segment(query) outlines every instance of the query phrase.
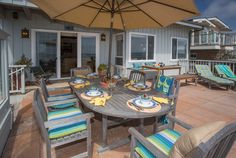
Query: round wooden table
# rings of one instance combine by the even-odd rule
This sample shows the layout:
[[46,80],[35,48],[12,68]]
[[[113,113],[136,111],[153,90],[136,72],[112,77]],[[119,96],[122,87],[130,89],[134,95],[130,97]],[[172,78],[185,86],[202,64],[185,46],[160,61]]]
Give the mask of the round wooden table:
[[[102,115],[102,140],[103,144],[101,148],[98,149],[98,152],[102,152],[104,151],[113,149],[120,146],[128,143],[130,139],[125,139],[118,142],[108,145],[107,142],[107,133],[108,127],[117,125],[117,122],[115,123],[108,119],[111,117],[120,118],[124,120],[131,119],[140,119],[140,129],[139,127],[141,134],[143,131],[143,122],[145,118],[148,118],[162,116],[170,112],[173,108],[171,105],[163,104],[161,105],[161,109],[157,112],[149,113],[151,112],[144,112],[136,110],[131,109],[127,104],[127,101],[131,99],[135,98],[145,93],[146,94],[152,96],[158,96],[160,95],[157,91],[152,89],[152,90],[144,92],[138,92],[130,90],[127,88],[122,86],[118,86],[112,91],[111,91],[104,89],[103,90],[107,92],[111,95],[112,95],[112,98],[107,101],[105,106],[96,106],[93,104],[89,103],[89,100],[84,99],[81,95],[85,90],[89,89],[89,87],[81,89],[76,89],[71,83],[70,85],[74,92],[79,99],[83,104],[86,107],[93,111]],[[93,83],[92,86],[98,87],[102,89],[99,84],[100,83]]]

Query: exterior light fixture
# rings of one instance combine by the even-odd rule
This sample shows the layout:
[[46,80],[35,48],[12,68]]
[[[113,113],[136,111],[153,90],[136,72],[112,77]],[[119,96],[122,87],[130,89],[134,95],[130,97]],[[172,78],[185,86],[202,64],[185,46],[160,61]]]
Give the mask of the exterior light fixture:
[[21,37],[24,38],[29,38],[29,30],[25,28],[21,30]]
[[106,41],[106,36],[103,32],[101,35],[101,41]]

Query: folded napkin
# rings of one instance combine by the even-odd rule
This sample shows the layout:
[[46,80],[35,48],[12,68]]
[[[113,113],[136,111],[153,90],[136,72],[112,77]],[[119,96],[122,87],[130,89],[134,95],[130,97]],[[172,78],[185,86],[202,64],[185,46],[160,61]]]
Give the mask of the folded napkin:
[[107,99],[108,101],[111,97],[112,96],[108,96],[106,97],[97,97],[91,100],[90,103],[94,104],[96,106],[105,106]]
[[89,83],[91,82],[87,81],[84,83],[75,85],[76,90],[77,89],[84,88],[85,86],[89,86],[91,84]]
[[168,103],[168,99],[166,98],[156,97],[152,97],[153,100],[159,103],[169,104]]

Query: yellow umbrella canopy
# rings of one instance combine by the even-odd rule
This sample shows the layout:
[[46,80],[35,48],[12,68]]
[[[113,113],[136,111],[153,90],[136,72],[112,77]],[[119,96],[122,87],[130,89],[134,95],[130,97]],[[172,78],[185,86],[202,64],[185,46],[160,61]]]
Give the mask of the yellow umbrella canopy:
[[194,4],[194,0],[29,0],[36,5],[49,15],[52,19],[56,19],[82,25],[86,27],[101,28],[110,28],[109,45],[109,51],[107,77],[110,78],[111,55],[112,47],[112,38],[113,28],[117,29],[121,29],[148,28],[158,28],[166,26],[178,21],[189,18],[194,16],[199,15],[199,13]]
[[30,0],[49,15],[53,19],[65,21],[82,25],[86,27],[101,28],[110,28],[111,22],[111,16],[113,13],[113,28],[120,29],[148,28],[158,28],[166,26],[178,21],[198,15],[200,15],[194,4],[194,0]]

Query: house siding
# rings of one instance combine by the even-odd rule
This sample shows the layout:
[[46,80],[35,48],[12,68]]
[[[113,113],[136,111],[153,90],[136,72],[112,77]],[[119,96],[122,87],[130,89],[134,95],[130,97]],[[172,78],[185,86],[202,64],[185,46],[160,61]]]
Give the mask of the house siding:
[[[28,30],[37,29],[54,30],[63,31],[64,29],[65,23],[61,22],[60,23],[49,19],[45,14],[38,10],[32,10],[32,17],[30,20],[26,18],[25,14],[21,11],[17,11],[19,16],[18,15],[18,19],[12,19],[12,13],[17,10],[7,10],[4,18],[0,21],[3,30],[10,34],[8,50],[9,54],[9,64],[14,64],[24,53],[27,57],[32,58],[31,42],[32,34],[29,39],[21,38],[21,30],[25,28],[30,29]],[[124,34],[124,48],[125,52],[124,53],[124,68],[131,68],[133,63],[129,61],[129,36],[130,32],[145,33],[157,36],[156,37],[155,58],[155,62],[162,62],[166,64],[166,65],[170,65],[177,64],[177,61],[171,60],[171,37],[177,37],[189,39],[189,35],[190,27],[174,24],[167,27],[158,29],[138,29],[126,31]],[[81,32],[105,33],[106,37],[106,41],[100,41],[100,50],[99,63],[108,63],[109,39],[109,31],[104,29],[89,29],[84,27],[80,27],[75,24],[73,32]],[[115,41],[113,37],[113,44],[112,63],[115,64]],[[128,75],[126,70],[123,74]],[[118,33],[115,30],[114,34]]]

